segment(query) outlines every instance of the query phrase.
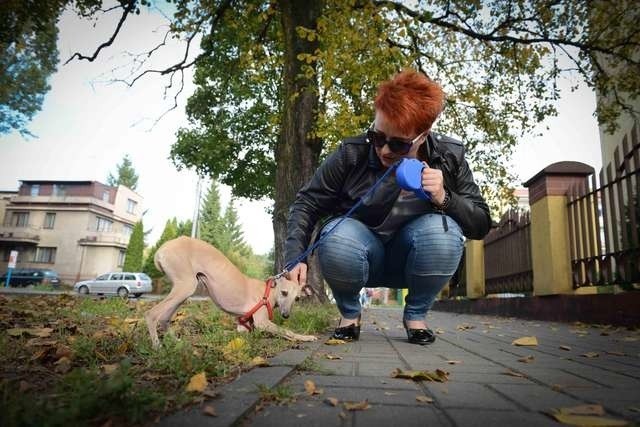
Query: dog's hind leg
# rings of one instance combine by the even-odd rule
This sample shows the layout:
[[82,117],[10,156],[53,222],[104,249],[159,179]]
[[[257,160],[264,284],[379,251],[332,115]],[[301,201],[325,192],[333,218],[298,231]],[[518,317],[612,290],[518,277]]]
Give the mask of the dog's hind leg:
[[176,280],[169,294],[159,303],[152,308],[145,314],[145,318],[150,335],[153,347],[158,348],[160,344],[158,336],[158,327],[165,332],[168,328],[170,320],[181,304],[195,292],[197,285],[196,279],[186,280]]

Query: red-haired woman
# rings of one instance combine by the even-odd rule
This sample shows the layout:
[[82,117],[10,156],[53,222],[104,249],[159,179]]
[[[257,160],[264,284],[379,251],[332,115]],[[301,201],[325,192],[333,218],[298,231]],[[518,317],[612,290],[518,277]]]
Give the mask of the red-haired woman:
[[[314,227],[319,220],[329,219],[323,224],[321,236],[325,235],[389,168],[403,158],[416,158],[428,165],[422,171],[422,189],[430,194],[431,200],[425,200],[412,193],[400,189],[393,174],[389,175],[352,215],[338,224],[321,242],[318,252],[322,272],[331,289],[342,316],[333,338],[357,341],[360,331],[360,313],[359,290],[364,287],[408,288],[403,319],[409,342],[424,345],[435,341],[435,336],[425,323],[425,317],[439,292],[455,272],[463,251],[464,238],[481,239],[490,230],[489,208],[480,193],[464,155],[464,147],[459,141],[430,131],[433,124],[443,109],[445,96],[440,86],[423,74],[407,69],[379,85],[375,103],[375,121],[365,134],[345,139],[336,151],[330,154],[318,169],[313,177],[300,191],[290,210],[284,259],[291,260],[303,253],[309,242]],[[302,285],[306,283],[307,265],[302,261],[290,271],[289,277]]]

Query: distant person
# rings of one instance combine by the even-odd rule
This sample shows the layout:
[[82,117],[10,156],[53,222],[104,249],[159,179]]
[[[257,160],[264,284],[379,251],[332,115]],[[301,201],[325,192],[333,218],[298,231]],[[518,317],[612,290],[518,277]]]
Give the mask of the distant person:
[[[445,96],[439,84],[422,74],[412,70],[405,70],[379,85],[375,102],[375,120],[365,134],[345,139],[336,150],[327,157],[310,180],[299,192],[290,210],[284,259],[292,260],[301,254],[309,244],[313,229],[318,221],[328,218],[322,227],[321,236],[325,235],[389,168],[403,158],[418,158],[428,166],[422,171],[422,188],[432,196],[430,201],[421,200],[411,192],[401,191],[393,175],[388,176],[369,199],[325,238],[318,249],[321,270],[331,289],[342,316],[333,338],[356,341],[359,337],[361,308],[359,293],[362,288],[383,286],[408,289],[403,316],[403,322],[409,342],[423,345],[435,341],[435,334],[426,325],[425,318],[437,295],[454,273],[463,251],[464,236],[479,240],[488,233],[490,225],[489,208],[480,193],[464,155],[464,145],[457,140],[431,131],[433,124],[443,109]],[[290,271],[289,277],[306,285],[307,265],[302,261]]]

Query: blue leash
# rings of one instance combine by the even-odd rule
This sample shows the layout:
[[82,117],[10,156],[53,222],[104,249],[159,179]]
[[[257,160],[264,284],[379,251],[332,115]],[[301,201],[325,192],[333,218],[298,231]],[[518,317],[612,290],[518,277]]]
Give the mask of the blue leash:
[[353,212],[361,206],[366,198],[370,196],[380,185],[384,179],[400,165],[401,161],[398,161],[387,170],[374,184],[345,215],[342,216],[340,220],[304,252],[292,261],[288,262],[280,273],[274,276],[274,280],[281,277],[293,269],[296,265],[307,257],[322,241],[325,238],[342,222],[353,214]]

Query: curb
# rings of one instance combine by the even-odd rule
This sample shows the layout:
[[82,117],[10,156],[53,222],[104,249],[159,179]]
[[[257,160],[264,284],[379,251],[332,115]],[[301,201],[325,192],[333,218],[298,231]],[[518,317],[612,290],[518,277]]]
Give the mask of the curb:
[[[318,349],[327,338],[322,335],[315,343],[301,343],[301,349],[289,349],[268,360],[270,366],[261,368],[257,367],[241,375],[233,381],[218,389],[219,397],[207,399],[202,403],[188,408],[160,419],[155,425],[163,427],[177,427],[187,425],[195,427],[204,426],[227,426],[238,424],[245,416],[249,414],[260,400],[260,395],[256,386],[260,384],[272,389],[279,384],[295,370],[297,366]],[[217,416],[213,417],[203,413],[202,409],[204,405],[214,406]]]

